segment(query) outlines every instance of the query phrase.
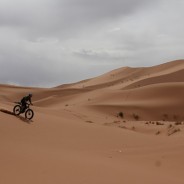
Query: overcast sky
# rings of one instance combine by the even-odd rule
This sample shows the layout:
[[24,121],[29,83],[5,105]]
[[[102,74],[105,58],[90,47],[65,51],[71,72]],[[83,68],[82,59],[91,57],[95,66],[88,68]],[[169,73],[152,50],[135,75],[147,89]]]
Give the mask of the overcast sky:
[[140,66],[151,66],[177,59],[184,58],[184,1],[182,0],[82,0],[0,0],[0,83],[12,84],[28,86],[35,86],[50,87],[66,83],[74,82],[99,75],[116,68],[127,66],[137,67]]

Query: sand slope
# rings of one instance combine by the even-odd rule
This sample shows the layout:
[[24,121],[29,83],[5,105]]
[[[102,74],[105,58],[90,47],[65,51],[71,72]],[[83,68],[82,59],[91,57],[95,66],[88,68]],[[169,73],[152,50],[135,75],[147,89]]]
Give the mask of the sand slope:
[[[31,121],[25,120],[23,116],[17,117],[0,111],[0,183],[7,184],[13,183],[22,184],[42,184],[53,183],[58,184],[62,183],[69,184],[95,184],[117,184],[128,183],[171,184],[169,183],[183,184],[184,178],[183,174],[184,164],[183,156],[184,152],[183,134],[184,130],[184,116],[183,112],[184,106],[184,72],[184,60],[170,62],[157,66],[146,68],[130,68],[126,67],[115,70],[101,76],[72,84],[64,85],[49,89],[43,88],[29,88],[4,85],[0,85],[0,108],[11,112],[14,105],[13,102],[18,101],[24,95],[31,92],[34,94],[33,100],[34,106],[32,107],[35,112],[35,118]],[[123,118],[118,116],[119,112],[123,112]]]

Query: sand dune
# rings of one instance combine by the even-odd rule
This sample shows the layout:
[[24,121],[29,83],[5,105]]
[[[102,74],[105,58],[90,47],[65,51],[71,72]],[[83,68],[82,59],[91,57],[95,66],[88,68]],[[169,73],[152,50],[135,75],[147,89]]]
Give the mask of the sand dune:
[[[135,68],[125,67],[118,69],[112,71],[95,78],[90,79],[78,82],[71,85],[66,86],[62,86],[62,87],[71,88],[101,88],[119,84],[120,82],[123,86],[133,82],[145,79],[148,79],[153,77],[160,76],[168,74],[176,73],[183,69],[184,69],[184,64],[183,60],[177,60],[177,61],[165,63],[157,66],[149,67]],[[176,76],[176,80],[179,80],[178,76]]]
[[[183,184],[184,179],[183,172],[184,166],[183,162],[184,146],[183,140],[184,136],[184,78],[184,60],[178,60],[156,66],[143,68],[133,68],[125,67],[114,70],[101,76],[76,83],[63,85],[53,88],[34,88],[20,87],[8,85],[0,85],[0,160],[1,164],[0,169],[0,183],[5,184],[15,183],[20,184],[44,183],[87,184],[115,184],[130,183],[169,184],[174,183],[179,184]],[[33,99],[34,106],[31,107],[35,113],[33,120],[29,121],[25,119],[23,114],[19,118],[11,114],[15,101],[19,101],[21,97],[30,92],[34,94]]]

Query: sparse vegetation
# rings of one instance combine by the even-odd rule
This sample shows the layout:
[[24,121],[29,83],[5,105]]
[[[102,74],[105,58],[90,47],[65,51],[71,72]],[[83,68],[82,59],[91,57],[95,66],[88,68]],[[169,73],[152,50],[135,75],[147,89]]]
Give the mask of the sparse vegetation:
[[168,119],[168,114],[163,114],[163,117],[167,119]]
[[164,125],[164,123],[156,122],[156,125]]
[[137,121],[140,119],[139,115],[135,114],[133,114],[133,118]]
[[119,117],[123,118],[124,116],[123,112],[119,112],[118,115]]
[[168,127],[168,128],[172,128],[173,126],[171,123]]
[[135,127],[134,126],[130,129],[135,130]]
[[164,113],[166,114],[163,114],[163,121],[169,120],[167,119],[169,118],[168,114]]
[[126,126],[120,125],[119,128],[127,129],[127,127]]
[[175,125],[182,125],[182,122],[178,121],[179,122],[175,122]]
[[95,123],[93,121],[87,120],[89,121],[85,121],[88,123]]

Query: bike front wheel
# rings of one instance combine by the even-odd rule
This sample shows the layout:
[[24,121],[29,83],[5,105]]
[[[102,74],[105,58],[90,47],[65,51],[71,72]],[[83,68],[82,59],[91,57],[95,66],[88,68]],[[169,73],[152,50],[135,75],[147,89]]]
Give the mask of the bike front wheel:
[[15,115],[19,115],[21,112],[21,106],[19,105],[15,105],[14,110],[13,108],[13,112]]
[[34,114],[33,110],[29,109],[27,109],[25,113],[25,117],[26,119],[31,120],[33,118]]

